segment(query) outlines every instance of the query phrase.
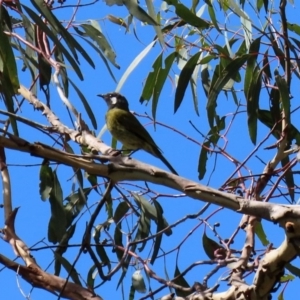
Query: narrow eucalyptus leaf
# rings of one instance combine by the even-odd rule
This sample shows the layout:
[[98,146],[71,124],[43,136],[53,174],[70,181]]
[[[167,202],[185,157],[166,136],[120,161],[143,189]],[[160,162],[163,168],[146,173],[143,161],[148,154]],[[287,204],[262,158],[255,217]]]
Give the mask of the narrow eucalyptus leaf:
[[83,24],[81,25],[80,25],[85,31],[88,36],[97,43],[97,44],[105,56],[113,65],[119,69],[120,67],[116,62],[115,57],[116,59],[116,55],[112,48],[109,44],[108,41],[104,35],[98,30],[93,26],[89,24]]
[[80,79],[83,80],[83,77],[80,69],[77,63],[74,59],[62,44],[56,36],[48,27],[36,13],[28,7],[24,5],[22,5],[22,6],[27,13],[34,22],[46,33],[47,37],[51,39],[56,46],[60,49],[70,63],[72,67]]
[[52,190],[53,184],[53,175],[52,170],[49,166],[48,164],[42,164],[41,168],[40,169],[39,180],[40,178],[39,189],[40,195],[42,200],[44,201],[49,198],[50,194]]
[[201,52],[198,52],[190,58],[183,68],[179,76],[178,84],[177,87],[175,95],[174,108],[174,113],[176,113],[182,102],[187,86],[196,66],[198,62]]
[[55,30],[57,34],[60,34],[70,49],[75,59],[78,61],[77,53],[76,53],[75,49],[79,50],[78,51],[93,68],[95,68],[94,62],[93,61],[84,49],[68,31],[63,27],[61,23],[52,12],[48,7],[43,0],[31,0],[31,2],[36,9],[42,14]]
[[165,0],[169,5],[173,5],[175,7],[175,11],[178,16],[179,17],[186,22],[191,25],[201,29],[205,29],[209,28],[210,24],[206,21],[200,18],[194,13],[184,5],[177,0]]

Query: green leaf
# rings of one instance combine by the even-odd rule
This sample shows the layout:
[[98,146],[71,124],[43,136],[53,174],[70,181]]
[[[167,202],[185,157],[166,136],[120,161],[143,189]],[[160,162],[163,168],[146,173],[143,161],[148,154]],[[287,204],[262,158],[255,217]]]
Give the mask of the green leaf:
[[3,29],[6,31],[7,31],[11,32],[13,28],[12,27],[12,22],[14,19],[15,18],[11,17],[5,7],[2,5],[0,8],[0,18],[2,22]]
[[[49,62],[44,56],[43,54],[39,53],[37,54],[38,58],[38,71],[39,77],[40,89],[44,92],[48,107],[49,105],[50,107],[50,96],[49,94],[50,92],[48,88],[51,80],[52,67]],[[38,29],[40,28],[36,26],[34,28],[36,47],[41,49],[40,50],[44,53],[46,53],[46,47],[50,50],[50,46],[48,38],[43,36],[43,31]],[[39,44],[38,40],[39,41],[41,41],[44,40],[44,42]]]
[[[114,242],[116,245],[117,246],[123,247],[122,238],[122,234],[121,227],[122,229],[121,223],[118,223],[115,229],[114,234]],[[120,261],[122,259],[124,252],[125,251],[123,251],[117,247],[113,249],[116,252],[118,260]]]
[[177,56],[177,52],[173,52],[166,58],[164,62],[165,67],[164,69],[162,65],[162,61],[163,53],[158,56],[153,65],[153,70],[148,75],[140,100],[141,104],[145,100],[150,99],[153,95],[152,104],[152,113],[154,120],[156,117],[156,111],[159,97],[174,60]]
[[191,77],[198,62],[201,52],[198,52],[190,58],[183,68],[179,76],[178,84],[177,87],[175,95],[174,110],[174,114],[177,111],[181,104],[187,87]]
[[[162,63],[163,51],[157,58],[153,64],[152,66],[153,70],[154,71],[149,72],[146,81],[140,100],[141,104],[142,102],[143,104],[144,100],[148,100],[153,96],[154,98],[154,92],[155,86],[158,82],[158,78],[159,74],[162,69]],[[155,116],[158,99],[158,97],[156,97],[156,101],[152,105],[152,115]],[[159,93],[158,95],[159,97],[160,92],[165,80],[164,80],[161,86],[157,92]]]
[[[81,169],[75,168],[77,167],[72,167],[74,173],[78,182],[78,184],[81,190],[83,190],[83,177]],[[64,141],[64,148],[67,153],[75,154],[75,153],[72,148],[68,142]],[[82,151],[84,151],[83,149]]]
[[[294,173],[289,170],[287,171],[286,171],[284,176],[286,184],[288,188],[288,191],[291,198],[291,202],[294,203],[295,201],[295,183],[293,174]],[[289,157],[286,157],[281,160],[281,164],[283,168],[284,169],[290,165],[290,161]]]
[[210,23],[196,16],[196,14],[195,14],[184,5],[183,4],[178,2],[178,0],[166,0],[166,1],[169,5],[173,5],[175,8],[175,12],[177,15],[179,17],[189,24],[200,29],[205,29],[209,28],[210,24]]
[[215,13],[214,8],[212,5],[208,5],[208,12],[212,22],[215,27],[220,34],[222,34],[222,32],[219,27],[218,24]]
[[[135,289],[131,284],[129,296],[129,300],[134,300],[135,293]],[[124,300],[124,297],[123,298]]]
[[[26,46],[25,53],[21,46],[19,41],[18,40],[19,48],[19,49],[23,58],[24,65],[22,69],[23,72],[27,66],[28,67],[31,73],[32,81],[34,81],[36,77],[38,65],[36,59],[36,53],[32,48],[27,45]],[[25,34],[26,41],[31,45],[36,45],[35,27],[26,16],[22,13],[21,12]],[[34,84],[32,91],[34,95],[35,93],[36,95],[36,84]]]
[[115,57],[116,59],[116,55],[112,48],[109,44],[105,36],[97,29],[93,26],[89,24],[83,24],[79,26],[84,29],[86,34],[94,41],[95,41],[105,56],[115,67],[119,69],[120,67],[116,62]]
[[94,265],[89,269],[87,277],[87,285],[88,289],[93,290],[94,290],[95,274],[95,272],[97,269],[96,265]]
[[178,28],[186,25],[186,22],[182,20],[175,22],[168,25],[162,28],[162,32],[164,33],[168,33],[173,31],[175,29],[173,28]]
[[204,177],[206,173],[206,165],[208,160],[208,156],[209,150],[207,150],[210,146],[210,141],[206,141],[208,142],[203,143],[203,145],[200,152],[198,164],[198,176],[199,180],[202,180]]
[[256,7],[258,11],[259,13],[262,6],[263,6],[264,2],[263,0],[257,0],[256,5]]
[[[225,66],[232,61],[232,58],[230,56],[229,50],[227,45],[223,46],[223,47],[217,44],[215,44],[214,47],[217,51],[219,55],[223,62],[226,62],[226,64],[222,64],[224,68]],[[229,46],[231,47],[236,41],[236,39],[231,39],[229,42]]]
[[248,100],[250,84],[252,80],[252,77],[254,68],[256,68],[257,64],[257,58],[259,51],[261,38],[262,37],[258,38],[251,43],[249,50],[249,57],[247,61],[247,66],[245,75],[244,86],[244,93],[245,95],[247,100]]
[[[149,236],[150,232],[150,228],[151,222],[149,217],[142,211],[140,215],[140,217],[138,221],[138,231],[135,239],[134,240],[136,241],[147,238]],[[148,242],[143,242],[142,245],[138,249],[141,253]]]
[[280,94],[276,84],[275,82],[274,86],[275,87],[271,89],[270,98],[270,105],[271,119],[270,123],[271,129],[276,123],[276,130],[273,131],[273,135],[276,136],[276,137],[278,140],[281,134],[281,121],[280,123],[282,116],[281,118],[280,99]]
[[220,71],[220,66],[216,66],[214,77],[211,84],[208,96],[207,111],[209,124],[211,128],[213,125],[215,115],[215,111],[217,104],[217,98],[220,92],[230,79],[233,79],[239,71],[240,69],[249,57],[249,55],[244,55],[236,58],[229,63],[225,68]]
[[[199,115],[199,110],[198,101],[197,84],[197,78],[193,78],[196,77],[197,77],[195,73],[194,71],[194,73],[190,80],[190,84],[192,93],[194,108],[197,115],[198,117]],[[196,69],[195,70],[196,72]]]
[[281,49],[279,47],[277,43],[278,40],[274,35],[270,27],[269,26],[269,30],[270,40],[272,45],[273,51],[274,49],[275,54],[279,60],[282,67],[285,72],[285,55]]
[[210,75],[207,67],[206,67],[201,70],[201,81],[203,89],[205,93],[206,97],[208,97],[208,94],[211,87],[211,84]]
[[[148,100],[152,97],[153,93],[153,90],[156,77],[155,75],[155,71],[150,71],[148,75],[143,89],[142,94],[139,101],[142,103],[146,100]],[[156,60],[152,66],[154,70],[156,69],[156,65],[157,59]]]
[[66,217],[67,223],[67,228],[71,224],[73,220],[77,217],[82,210],[82,209],[86,207],[87,199],[87,197],[91,191],[91,188],[85,188],[79,187],[76,191],[72,191],[71,194],[66,197],[65,200],[67,202],[64,206],[64,209]]
[[237,56],[241,56],[247,53],[248,51],[245,40],[243,40],[240,46],[235,55]]
[[284,300],[284,299],[283,295],[284,291],[283,289],[279,294],[277,300]]
[[97,176],[87,173],[84,174],[87,179],[89,182],[92,188],[98,193],[97,186],[98,186],[97,177]]
[[261,38],[258,38],[251,43],[249,51],[249,57],[247,61],[247,66],[245,75],[244,86],[244,93],[247,100],[248,125],[248,127],[251,141],[256,145],[257,129],[257,113],[259,101],[259,97],[260,91],[256,90],[261,88],[261,73],[259,69],[258,70],[257,58],[259,51]]
[[236,91],[232,88],[231,92],[234,102],[237,106],[239,106],[239,102],[236,94]]
[[80,69],[78,65],[74,59],[58,39],[53,33],[45,24],[38,15],[34,12],[28,7],[24,5],[22,5],[22,6],[30,17],[40,28],[40,29],[44,31],[48,38],[50,38],[53,42],[60,50],[65,56],[66,58],[70,63],[72,67],[80,79],[83,80],[83,77]]
[[46,60],[45,59],[42,55],[38,54],[38,62],[39,78],[40,86],[42,89],[45,85],[46,86],[48,87],[51,81],[51,78],[52,68],[48,61]]
[[129,209],[129,204],[128,206],[127,202],[123,201],[124,202],[120,202],[115,211],[113,218],[114,222],[117,224],[119,223],[121,219],[125,216]]
[[200,65],[209,63],[211,60],[216,59],[216,56],[214,55],[209,55],[205,56],[205,57],[201,59],[199,63]]
[[82,286],[81,282],[78,275],[79,274],[76,270],[74,266],[66,259],[57,253],[55,253],[55,259],[58,260],[65,269],[66,270],[68,275],[70,275],[71,278],[74,283],[80,286]]
[[[108,194],[107,194],[105,206],[107,214],[107,218],[109,219],[113,219],[113,201],[112,197],[111,192]],[[109,187],[108,186],[107,182],[105,185],[105,188]]]
[[288,274],[281,276],[280,281],[282,283],[290,281],[293,281],[295,278],[295,276]]
[[[274,119],[274,113],[270,111],[258,109],[258,118],[260,122],[261,122],[265,125],[271,130],[276,122]],[[290,142],[294,139],[296,140],[296,144],[300,145],[300,133],[298,130],[295,126],[291,124],[289,128],[288,136],[289,138],[289,142]],[[281,134],[281,128],[279,123],[278,129],[273,130],[272,135],[277,139],[279,139]]]
[[38,65],[35,59],[35,55],[32,51],[32,53],[30,53],[30,58],[28,55],[27,50],[31,48],[27,46],[26,45],[26,50],[23,49],[19,40],[15,40],[16,44],[14,44],[15,46],[19,51],[21,55],[23,61],[23,65],[21,70],[24,72],[26,69],[27,67],[29,70],[32,78],[35,79],[37,73],[37,69]]
[[60,74],[63,88],[64,94],[68,99],[69,93],[69,81],[66,67],[65,66],[65,62],[64,57],[62,53],[58,47],[56,47],[54,53],[54,54],[56,61],[60,63]]
[[108,71],[115,83],[117,83],[117,81],[114,75],[106,58],[103,54],[101,50],[92,42],[83,36],[86,36],[86,34],[78,29],[77,27],[74,27],[74,29],[86,43],[88,43],[99,55],[103,61]]
[[154,27],[153,27],[156,33],[156,35],[162,48],[164,49],[166,47],[163,34],[161,29],[160,22],[160,12],[157,13],[159,14],[156,14],[152,0],[145,0],[147,7],[149,15],[154,22]]
[[175,58],[177,57],[177,52],[172,52],[165,60],[165,68],[160,67],[157,74],[153,91],[152,108],[152,114],[154,119],[156,119],[156,111],[159,97],[163,87]]
[[263,0],[264,4],[265,11],[267,12],[268,10],[269,0]]
[[89,64],[94,68],[95,68],[94,62],[93,61],[84,49],[74,38],[62,25],[60,22],[51,11],[48,7],[43,0],[31,0],[31,2],[36,9],[41,13],[50,24],[56,32],[56,33],[61,35],[71,51],[76,60],[78,61],[78,58],[75,49],[77,49]]
[[223,248],[222,246],[213,240],[208,237],[204,231],[202,238],[202,243],[204,250],[206,254],[211,260],[215,259],[215,251],[221,248]]
[[250,138],[253,144],[256,144],[257,130],[257,115],[259,107],[259,97],[261,90],[261,86],[262,84],[261,79],[262,73],[258,66],[253,70],[253,72],[248,92],[247,97],[247,105],[248,123],[248,127]]
[[[176,265],[174,275],[174,277],[180,276],[174,280],[173,281],[173,282],[181,287],[188,288],[190,287],[188,283],[183,276],[178,267],[176,263]],[[176,291],[176,296],[181,297],[187,297],[190,293],[191,292],[185,291],[184,291],[181,289],[175,289]]]
[[300,278],[300,269],[289,263],[288,262],[285,266],[288,271],[294,275]]
[[96,251],[101,260],[101,265],[105,266],[109,266],[108,267],[109,272],[111,269],[111,264],[108,256],[105,250],[105,247],[100,244],[98,244],[94,247],[96,247]]
[[194,13],[196,13],[196,9],[199,3],[199,0],[193,0],[192,3],[191,11]]
[[300,27],[299,25],[287,22],[287,28],[291,31],[297,34],[298,35],[300,35]]
[[215,146],[216,146],[220,138],[220,131],[224,130],[226,125],[225,126],[225,122],[226,116],[223,116],[221,119],[217,114],[215,120],[216,124],[215,126],[211,128],[208,134],[209,138],[209,141]]
[[124,1],[123,3],[126,7],[131,15],[132,15],[139,20],[143,22],[155,26],[153,25],[158,25],[156,21],[149,15],[148,15],[146,11],[139,6],[137,1]]
[[[158,221],[159,216],[158,216],[156,208],[149,203],[144,197],[135,193],[131,192],[131,194],[133,197],[138,206],[145,212],[145,214],[157,223]],[[169,229],[166,231],[163,232],[168,236],[172,234],[172,231],[173,230]],[[164,228],[168,227],[169,225],[165,219],[164,220]]]
[[40,178],[39,189],[40,195],[42,200],[44,201],[50,197],[50,194],[52,190],[53,184],[53,175],[52,170],[47,163],[44,162],[41,167],[40,169],[39,180]]
[[132,72],[138,65],[146,56],[152,49],[154,46],[156,42],[156,40],[154,40],[146,46],[135,58],[128,67],[122,76],[115,90],[117,92],[119,92],[127,79]]
[[66,219],[65,211],[63,205],[63,197],[62,190],[55,171],[53,173],[53,185],[52,189],[50,193],[49,201],[51,206],[51,216],[48,227],[48,240],[54,244],[61,241],[66,231],[67,226]]
[[282,104],[282,107],[284,112],[284,116],[287,124],[290,124],[290,103],[289,88],[285,79],[278,74],[276,74],[275,77],[276,84],[277,84],[280,95],[280,99]]
[[93,235],[95,243],[96,243],[96,251],[101,260],[101,265],[103,266],[107,266],[109,271],[111,270],[111,265],[110,260],[105,250],[105,247],[101,244],[99,240],[100,238],[100,230],[104,227],[102,226],[97,226],[95,232],[95,234]]
[[93,112],[89,104],[89,103],[84,96],[80,89],[73,83],[71,79],[69,79],[69,81],[72,86],[78,95],[88,115],[95,130],[97,129],[97,122]]
[[[154,201],[154,205],[156,209],[158,218],[157,224],[157,228],[156,233],[157,233],[164,229],[164,225],[163,210],[161,206],[158,202],[159,201]],[[159,252],[162,240],[162,234],[156,236],[154,245],[153,246],[153,250],[150,262],[153,266]]]
[[263,245],[264,246],[266,246],[270,244],[270,243],[265,233],[262,225],[261,222],[257,222],[256,224],[255,231],[256,234]]
[[298,48],[300,48],[300,41],[292,37],[289,38],[295,43]]
[[110,14],[109,14],[105,17],[107,17],[107,19],[113,23],[119,25],[117,26],[122,26],[126,29],[126,33],[128,31],[128,27],[124,19],[120,17],[115,16]]
[[[76,224],[72,224],[74,225],[71,225],[63,236],[59,244],[59,245],[54,252],[54,254],[57,254],[61,256],[68,250],[69,240],[71,239],[75,232],[76,226]],[[60,261],[56,259],[54,265],[55,275],[58,276],[60,275],[61,267],[61,263]]]
[[[19,88],[19,83],[16,63],[13,51],[8,37],[4,32],[6,29],[4,25],[5,23],[5,16],[7,13],[4,7],[0,5],[0,42],[1,40],[0,47],[0,61],[2,62],[4,66],[2,70],[0,66],[0,69],[3,73],[2,77],[6,77],[9,81],[12,88],[11,93],[17,93]],[[0,63],[0,65],[1,66],[1,62]]]
[[[126,259],[125,260],[122,265],[123,272],[122,273],[117,285],[117,289],[118,288],[120,284],[121,284],[127,273],[129,264],[131,261],[132,257],[131,255],[127,255]],[[130,247],[129,251],[134,253],[136,248],[136,245],[134,245]]]
[[273,78],[272,77],[270,66],[268,58],[269,54],[268,55],[268,50],[267,50],[264,55],[263,62],[263,68],[262,68],[264,73],[267,77],[269,79]]
[[[297,58],[297,60],[291,62],[292,66],[291,69],[295,75],[296,75],[299,80],[300,78],[300,74],[299,70],[300,66],[300,62]],[[290,45],[289,43],[291,53],[296,57],[298,56],[298,48],[295,48],[291,42]]]
[[[8,77],[7,67],[8,66],[4,65],[4,69],[2,75],[2,79],[0,76],[0,87],[1,89],[1,85],[6,88],[1,90],[2,94],[2,98],[6,107],[7,111],[11,113],[11,114],[15,114],[14,104],[13,93],[14,95],[12,83]],[[17,123],[16,119],[14,117],[10,116],[9,118],[13,132],[16,136],[19,136],[18,130]],[[0,58],[0,66],[1,64],[1,56]]]

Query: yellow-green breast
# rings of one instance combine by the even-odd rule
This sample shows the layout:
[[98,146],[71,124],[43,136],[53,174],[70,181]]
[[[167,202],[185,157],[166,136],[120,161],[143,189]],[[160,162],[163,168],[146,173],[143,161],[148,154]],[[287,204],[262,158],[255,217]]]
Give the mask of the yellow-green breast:
[[133,150],[141,148],[143,149],[145,143],[136,133],[136,127],[141,126],[144,130],[144,128],[135,117],[128,111],[122,109],[116,108],[108,110],[106,117],[106,121],[107,127],[110,132],[114,138],[121,142],[125,148],[129,150]]

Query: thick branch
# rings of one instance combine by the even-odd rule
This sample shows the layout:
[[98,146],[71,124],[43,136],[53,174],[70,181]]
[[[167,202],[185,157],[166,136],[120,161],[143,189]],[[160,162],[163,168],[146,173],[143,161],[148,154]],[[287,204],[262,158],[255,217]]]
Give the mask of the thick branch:
[[110,162],[107,164],[100,164],[93,162],[89,156],[86,157],[69,154],[40,143],[36,143],[32,144],[24,140],[14,136],[8,138],[1,136],[0,143],[3,147],[27,153],[76,168],[80,168],[93,175],[109,178],[114,182],[123,181],[146,181],[172,188],[181,192],[192,198],[222,206],[240,213],[255,216],[267,220],[276,222],[285,217],[296,218],[300,218],[300,206],[295,206],[281,205],[247,200],[234,194],[230,194],[202,185],[198,183],[169,173],[153,166],[140,162],[129,157],[113,156],[93,156],[100,160]]
[[61,292],[61,297],[76,300],[80,300],[84,299],[89,300],[102,300],[102,298],[90,290],[82,287],[81,286],[71,282],[67,282],[63,279],[57,276],[45,272],[36,266],[32,265],[28,267],[23,266],[12,261],[0,254],[0,263],[21,275],[23,279],[33,286],[37,288],[41,288],[50,292],[57,295]]
[[49,122],[53,127],[53,131],[55,131],[68,137],[72,140],[76,142],[81,145],[85,145],[104,154],[111,153],[112,149],[108,146],[95,137],[90,131],[85,123],[81,120],[80,124],[82,128],[80,132],[76,130],[69,128],[60,122],[59,118],[52,112],[48,106],[39,100],[36,96],[32,94],[33,93],[24,87],[25,86],[20,85],[18,92],[34,106],[38,110],[42,112],[47,118]]

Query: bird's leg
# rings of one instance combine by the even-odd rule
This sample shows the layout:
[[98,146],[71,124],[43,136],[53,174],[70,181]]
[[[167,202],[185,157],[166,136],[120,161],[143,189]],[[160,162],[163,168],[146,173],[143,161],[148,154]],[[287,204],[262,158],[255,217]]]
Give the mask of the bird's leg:
[[124,156],[130,156],[135,153],[135,152],[139,150],[140,149],[131,150],[133,149],[126,149],[122,148],[124,149],[115,149],[113,150],[117,152],[115,156],[121,154]]
[[140,150],[141,149],[136,149],[134,150],[127,150],[132,152],[128,155],[130,156],[134,154],[136,152]]
[[111,148],[111,152],[109,153],[111,156],[115,156],[115,157],[120,155],[121,153],[121,151],[116,149]]

